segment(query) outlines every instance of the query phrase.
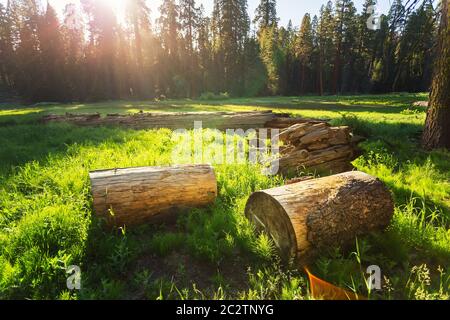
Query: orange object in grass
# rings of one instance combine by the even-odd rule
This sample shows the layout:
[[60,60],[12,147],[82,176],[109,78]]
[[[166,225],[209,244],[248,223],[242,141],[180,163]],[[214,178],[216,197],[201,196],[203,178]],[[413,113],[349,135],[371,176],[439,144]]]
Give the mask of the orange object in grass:
[[362,300],[366,300],[365,298],[360,296],[355,293],[351,292],[335,286],[311,274],[309,270],[306,267],[305,270],[308,275],[309,280],[310,284],[310,289],[311,295],[313,299],[322,300],[334,300],[347,301]]

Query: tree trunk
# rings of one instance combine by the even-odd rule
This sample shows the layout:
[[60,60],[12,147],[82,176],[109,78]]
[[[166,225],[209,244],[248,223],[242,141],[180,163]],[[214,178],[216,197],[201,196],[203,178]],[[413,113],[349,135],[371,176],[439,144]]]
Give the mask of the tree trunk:
[[310,125],[315,124],[326,123],[327,122],[323,120],[319,120],[304,118],[294,118],[284,117],[284,115],[280,115],[282,116],[276,117],[270,121],[265,124],[266,129],[267,128],[276,129],[286,129],[291,127],[292,126],[300,124],[308,124]]
[[450,26],[449,22],[450,18],[449,0],[442,0],[442,14],[439,35],[438,52],[430,98],[430,107],[428,111],[425,129],[423,136],[423,146],[427,149],[445,148],[450,149]]
[[314,151],[309,151],[305,149],[299,149],[289,152],[287,155],[283,155],[279,160],[279,164],[280,172],[286,174],[294,173],[298,171],[317,171],[327,173],[340,173],[354,169],[351,163],[355,157],[355,151],[353,147],[349,145],[340,145]]
[[319,66],[318,70],[319,76],[319,95],[322,96],[323,96],[324,92],[323,83],[323,54],[322,49],[320,49],[321,51],[319,57]]
[[130,115],[111,114],[103,117],[99,114],[80,114],[50,115],[42,118],[41,122],[45,123],[52,122],[66,122],[82,126],[118,126],[133,129],[155,129],[164,128],[176,130],[177,129],[194,129],[194,122],[201,122],[202,128],[209,128],[221,130],[232,129],[244,129],[242,130],[266,128],[266,123],[286,115],[275,114],[270,111],[265,112],[241,112],[237,113],[229,112],[195,112],[177,113],[173,112],[163,113],[141,113]]
[[135,44],[136,64],[137,68],[135,72],[137,80],[137,94],[140,99],[146,98],[145,97],[146,85],[145,81],[144,72],[145,72],[144,67],[144,62],[142,46],[142,40],[141,31],[139,25],[138,17],[134,16],[133,26],[134,30],[135,38]]
[[90,177],[92,187],[93,203],[96,214],[106,219],[108,226],[133,226],[148,222],[163,222],[172,221],[177,214],[187,209],[207,206],[213,204],[217,196],[217,182],[213,168],[207,165],[188,166],[158,167],[148,167],[99,171],[91,172]]
[[388,226],[393,216],[393,202],[390,193],[381,181],[371,176],[361,172],[348,172],[343,174],[301,182],[255,193],[249,198],[245,211],[246,216],[255,224],[259,231],[265,231],[271,236],[285,263],[295,260],[301,264],[306,264],[320,252],[337,246],[350,244],[355,241],[355,237],[384,229]]
[[301,71],[301,86],[300,91],[302,95],[305,93],[305,75],[306,71],[305,68],[306,70],[305,62],[302,62]]

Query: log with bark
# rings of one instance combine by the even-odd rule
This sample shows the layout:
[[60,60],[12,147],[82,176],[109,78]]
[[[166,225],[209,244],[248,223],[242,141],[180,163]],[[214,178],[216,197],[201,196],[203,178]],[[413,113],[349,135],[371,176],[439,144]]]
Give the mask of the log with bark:
[[97,113],[91,114],[75,114],[67,113],[63,115],[58,115],[52,114],[45,116],[40,119],[41,123],[65,122],[81,126],[118,126],[133,129],[158,129],[162,128],[173,129],[194,129],[194,121],[201,121],[204,128],[223,130],[230,129],[244,129],[242,130],[267,128],[274,129],[285,129],[295,124],[310,123],[323,123],[326,121],[320,120],[297,118],[291,118],[288,114],[274,113],[271,111],[252,111],[250,112],[188,112],[150,113],[140,112],[136,114],[109,114],[104,117]]
[[217,196],[217,182],[213,168],[209,165],[182,165],[184,166],[161,167],[148,167],[95,171],[90,173],[94,209],[97,215],[106,219],[109,226],[132,226],[148,222],[171,222],[180,213],[192,208],[204,207],[213,204]]
[[430,98],[425,127],[422,138],[422,143],[425,149],[431,150],[444,148],[450,151],[450,0],[442,0],[440,3],[441,12],[438,39],[436,47],[436,58],[433,79],[431,87]]
[[278,129],[285,129],[298,124],[302,124],[306,123],[315,124],[323,123],[327,122],[325,120],[311,119],[302,118],[296,117],[289,117],[285,115],[279,115],[270,121],[265,124],[266,129],[267,128]]
[[49,115],[41,118],[41,123],[60,122],[65,122],[81,126],[118,126],[131,129],[158,129],[165,128],[174,130],[177,129],[193,129],[195,122],[201,122],[202,127],[221,130],[232,129],[242,129],[244,130],[265,128],[267,123],[278,117],[282,117],[287,116],[282,114],[276,114],[271,111],[240,112],[238,113],[228,112],[192,112],[178,113],[174,112],[164,113],[145,113],[143,112],[131,115],[117,114],[112,114],[102,117],[98,114],[79,114]]
[[223,131],[229,129],[256,130],[264,128],[281,130],[280,138],[285,144],[281,149],[280,169],[282,174],[306,170],[328,173],[339,173],[353,169],[350,163],[358,156],[355,146],[359,141],[352,136],[350,128],[346,127],[331,127],[326,121],[298,118],[291,118],[284,114],[277,114],[270,111],[255,111],[234,113],[230,112],[201,112],[179,113],[140,113],[133,115],[110,114],[103,118],[100,114],[81,114],[49,115],[41,119],[42,123],[57,122],[66,122],[82,126],[119,126],[134,129],[157,129],[161,128],[176,129],[193,129],[195,122],[201,122],[201,127],[217,129]]
[[302,264],[310,262],[318,253],[336,246],[343,246],[353,243],[358,236],[385,229],[389,224],[393,215],[393,201],[390,193],[383,183],[377,179],[365,173],[354,171],[318,179],[309,180],[255,193],[249,198],[245,211],[246,216],[254,223],[257,228],[271,236],[285,263],[294,260]]

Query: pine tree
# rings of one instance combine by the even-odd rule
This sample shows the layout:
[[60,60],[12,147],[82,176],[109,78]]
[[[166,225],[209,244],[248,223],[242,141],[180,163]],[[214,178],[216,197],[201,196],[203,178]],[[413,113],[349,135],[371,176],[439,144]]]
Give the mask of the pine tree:
[[266,69],[267,75],[267,85],[268,93],[272,95],[278,94],[280,90],[280,70],[282,63],[282,54],[279,49],[278,36],[279,35],[277,27],[273,26],[274,27],[267,27],[260,30],[259,40],[260,48],[260,56],[263,63]]
[[280,94],[285,95],[294,95],[298,94],[299,81],[298,70],[298,54],[297,50],[298,38],[298,31],[293,25],[291,19],[288,23],[287,28],[280,28],[280,47],[282,54],[283,59],[282,61],[284,65],[281,66],[280,73]]
[[208,91],[216,93],[227,92],[237,96],[246,95],[315,93],[320,94],[350,92],[426,91],[431,82],[437,32],[433,2],[426,0],[418,7],[419,0],[408,1],[404,7],[401,0],[395,0],[388,15],[382,17],[380,30],[374,31],[366,27],[372,13],[367,10],[376,0],[365,0],[362,13],[358,14],[352,0],[336,0],[335,8],[331,1],[321,8],[320,17],[305,16],[299,28],[290,23],[285,27],[279,25],[275,0],[260,0],[255,16],[256,29],[251,33],[246,0],[215,0],[213,14],[209,17],[204,16],[202,7],[197,7],[195,0],[162,0],[157,24],[153,26],[150,20],[150,11],[145,0],[126,0],[125,21],[118,21],[112,8],[106,1],[80,0],[86,22],[74,29],[70,12],[75,6],[67,5],[61,23],[51,6],[43,12],[40,0],[9,0],[7,9],[0,5],[0,85],[15,91],[28,100],[97,100],[123,98],[194,97]]
[[[220,69],[224,80],[219,90],[229,91],[234,94],[240,95],[245,92],[244,70],[246,65],[245,60],[245,45],[248,39],[248,35],[250,26],[250,21],[247,10],[247,0],[215,0],[213,23],[215,29],[215,41],[216,59],[219,60]],[[222,76],[217,74],[218,77]]]
[[425,129],[423,136],[423,144],[427,149],[444,148],[450,149],[450,85],[450,8],[448,0],[443,0],[441,4],[442,8],[440,25],[439,30],[438,51],[430,98],[430,107],[428,111]]
[[111,7],[106,2],[91,0],[81,0],[84,11],[88,18],[88,25],[90,37],[89,44],[89,48],[87,54],[88,63],[87,67],[91,70],[92,75],[91,77],[92,81],[91,88],[89,95],[92,100],[116,99],[120,97],[118,87],[118,82],[116,69],[118,64],[116,47],[117,45],[117,35],[118,27],[115,15]]
[[376,5],[377,1],[375,0],[365,0],[362,12],[358,17],[357,26],[357,33],[355,59],[355,67],[353,75],[354,83],[354,91],[359,92],[370,92],[372,89],[371,75],[373,71],[375,60],[375,52],[377,43],[375,39],[380,32],[380,30],[372,30],[368,27],[368,23],[372,17],[373,12],[368,9]]
[[281,87],[281,74],[283,52],[279,42],[281,35],[278,29],[278,20],[276,6],[276,0],[261,0],[255,12],[255,17],[253,23],[259,27],[257,31],[260,50],[260,57],[263,64],[264,64],[267,77],[267,92],[272,95],[279,94]]
[[187,71],[187,76],[188,86],[186,96],[191,97],[196,96],[198,93],[196,88],[197,80],[197,75],[196,70],[198,70],[197,59],[196,60],[195,49],[196,39],[201,17],[201,11],[196,5],[195,0],[180,0],[180,26],[184,36],[184,57],[182,58],[184,66]]
[[319,19],[317,15],[314,15],[311,23],[312,31],[313,46],[311,54],[311,77],[310,75],[312,87],[311,88],[310,93],[315,93],[320,92],[320,80],[318,76],[318,71],[320,59],[320,52],[318,32],[319,32]]
[[69,3],[65,8],[63,14],[62,36],[65,48],[64,48],[66,59],[65,73],[66,87],[66,99],[73,100],[84,101],[87,97],[87,90],[86,83],[88,82],[87,77],[87,70],[85,70],[85,57],[84,53],[85,49],[84,32],[84,26],[82,22],[82,18],[75,5]]
[[164,52],[164,56],[160,56],[159,59],[160,67],[163,71],[160,77],[160,83],[159,85],[165,95],[169,95],[173,96],[184,95],[179,91],[184,91],[184,79],[181,78],[179,73],[180,67],[180,44],[179,33],[180,29],[179,14],[179,7],[174,0],[164,0],[159,9],[160,11],[160,17],[158,21],[160,32],[159,36]]
[[354,54],[356,27],[354,17],[357,12],[352,0],[336,0],[335,17],[335,43],[336,49],[335,53],[333,83],[332,92],[336,94],[343,91],[347,91],[349,87],[351,87],[349,78],[350,78],[353,70],[354,62]]
[[11,21],[7,11],[7,8],[0,3],[0,86],[9,87],[13,86],[11,75],[13,64],[12,57],[13,51],[11,33]]
[[213,91],[213,80],[211,76],[210,71],[212,67],[212,58],[213,54],[211,30],[211,19],[203,16],[204,9],[201,5],[200,10],[197,37],[198,48],[197,50],[199,74],[200,81],[201,85],[199,91],[201,93],[209,91]]
[[160,34],[161,42],[165,50],[167,55],[174,59],[178,59],[179,49],[179,32],[180,28],[179,17],[179,7],[174,0],[164,0],[160,8],[159,9],[161,14],[158,21],[160,28]]
[[322,95],[326,92],[331,92],[331,78],[330,76],[332,72],[335,48],[333,41],[334,33],[334,21],[332,13],[333,11],[333,6],[331,1],[329,1],[326,6],[322,6],[321,11],[317,35],[317,41],[319,48],[318,81],[319,85],[319,94]]
[[[144,62],[144,41],[149,41],[151,27],[150,18],[150,10],[147,5],[145,0],[127,0],[126,5],[126,20],[131,30],[130,30],[129,34],[133,48],[134,66],[132,66],[133,71],[133,86],[136,90],[136,93],[139,98],[147,98],[153,96],[153,93],[151,89],[150,78],[149,80],[146,74],[150,72]],[[132,90],[132,94],[135,95],[134,90]]]
[[279,19],[277,18],[276,0],[260,0],[260,3],[257,8],[255,12],[255,17],[253,23],[258,24],[258,30],[262,30],[268,28],[277,27]]
[[387,17],[389,30],[385,39],[383,56],[381,60],[383,67],[381,83],[382,86],[381,91],[386,92],[391,90],[397,73],[396,56],[396,51],[400,38],[400,32],[403,30],[406,17],[404,16],[405,10],[401,0],[396,0],[391,7]]
[[[397,66],[396,73],[392,87],[392,91],[408,91],[412,92],[427,91],[428,89],[424,83],[424,77],[428,77],[431,67],[429,63],[432,59],[433,53],[433,45],[435,42],[435,37],[434,10],[431,3],[422,5],[408,17],[404,30],[397,46],[396,55],[396,64]],[[427,82],[430,83],[429,77]]]
[[40,100],[40,93],[36,85],[41,79],[39,43],[39,26],[40,14],[38,6],[35,0],[14,0],[10,2],[9,10],[11,17],[13,17],[11,28],[12,28],[13,44],[16,47],[14,56],[15,64],[14,81],[19,94],[29,100],[34,101]]
[[300,81],[301,86],[300,91],[303,95],[305,92],[306,82],[308,82],[307,75],[307,70],[308,72],[310,67],[312,56],[311,58],[314,47],[313,30],[312,28],[311,19],[309,14],[305,14],[304,18],[303,18],[298,39],[297,50],[301,68]]
[[56,13],[53,7],[48,3],[45,15],[40,19],[39,34],[39,45],[41,65],[42,72],[39,87],[40,100],[49,101],[65,101],[67,94],[65,84],[64,70],[65,66],[64,46],[63,44],[59,21]]

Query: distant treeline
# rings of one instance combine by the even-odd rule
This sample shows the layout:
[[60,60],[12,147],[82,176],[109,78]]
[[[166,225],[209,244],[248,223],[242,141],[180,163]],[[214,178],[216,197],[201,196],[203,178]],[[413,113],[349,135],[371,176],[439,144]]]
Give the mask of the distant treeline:
[[362,12],[358,13],[352,0],[339,0],[323,5],[318,16],[305,15],[297,29],[291,21],[286,27],[280,26],[276,8],[276,0],[261,0],[253,22],[249,19],[247,0],[214,0],[214,9],[211,16],[205,16],[203,7],[196,4],[194,0],[164,0],[159,10],[159,17],[154,22],[145,0],[126,0],[126,11],[118,18],[107,1],[77,0],[78,6],[66,5],[61,21],[52,6],[43,4],[38,0],[9,0],[6,6],[0,5],[0,86],[32,101],[76,101],[118,99],[145,99],[159,97],[198,97],[202,95],[210,97],[225,93],[235,96],[365,93],[380,93],[396,91],[426,91],[430,86],[437,30],[437,19],[432,0],[426,1],[412,11],[406,11],[400,0],[395,0],[388,15],[382,16],[379,30],[367,28],[373,12],[369,9],[377,1],[366,0]]

